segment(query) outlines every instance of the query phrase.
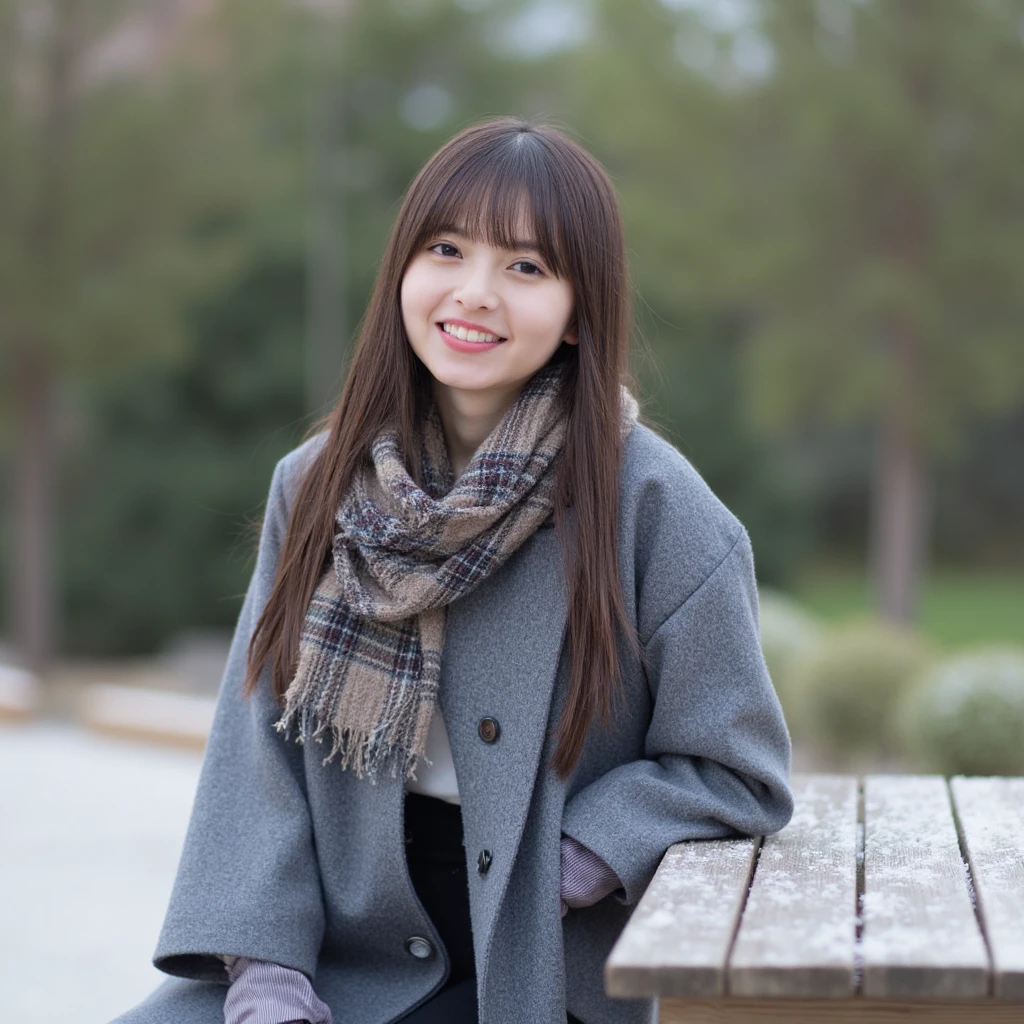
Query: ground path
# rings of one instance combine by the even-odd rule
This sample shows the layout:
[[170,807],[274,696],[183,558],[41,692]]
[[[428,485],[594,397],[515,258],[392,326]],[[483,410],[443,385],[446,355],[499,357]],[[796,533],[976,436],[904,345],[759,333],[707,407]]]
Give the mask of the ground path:
[[3,1020],[24,1024],[105,1024],[140,1000],[165,977],[149,964],[171,888],[202,760],[198,753],[95,735],[69,724],[34,720],[26,723],[0,723],[0,990],[3,994]]

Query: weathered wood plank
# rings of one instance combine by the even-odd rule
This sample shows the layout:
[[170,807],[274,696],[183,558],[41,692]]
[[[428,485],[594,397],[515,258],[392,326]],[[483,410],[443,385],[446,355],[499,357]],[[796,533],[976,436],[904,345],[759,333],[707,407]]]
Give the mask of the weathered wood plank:
[[991,1001],[931,1002],[892,1001],[857,998],[839,1000],[727,999],[696,1001],[668,999],[659,1001],[658,1024],[916,1024],[1021,1024],[1020,1005]]
[[623,997],[663,996],[708,997],[724,993],[726,960],[760,840],[746,838],[684,842],[670,848],[605,964],[605,987],[608,995]]
[[868,997],[905,999],[928,998],[976,999],[987,995],[990,977],[989,960],[969,896],[966,866],[961,857],[946,783],[938,776],[877,776],[867,776],[864,783],[865,844],[862,951],[864,967],[863,993]]
[[856,860],[858,787],[856,777],[829,775],[793,775],[792,783],[795,802],[794,816],[785,828],[764,840],[728,969],[728,992],[743,997],[837,998],[852,995],[854,988],[854,960],[856,929]]
[[966,850],[993,966],[993,993],[996,998],[1024,1001],[1024,778],[954,777],[950,784]]

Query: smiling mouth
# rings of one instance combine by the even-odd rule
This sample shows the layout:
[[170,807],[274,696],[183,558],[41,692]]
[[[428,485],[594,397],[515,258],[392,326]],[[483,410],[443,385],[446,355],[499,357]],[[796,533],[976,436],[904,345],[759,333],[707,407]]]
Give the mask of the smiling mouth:
[[438,326],[446,333],[464,342],[490,344],[496,344],[508,339],[487,332],[469,329],[461,326],[439,321]]

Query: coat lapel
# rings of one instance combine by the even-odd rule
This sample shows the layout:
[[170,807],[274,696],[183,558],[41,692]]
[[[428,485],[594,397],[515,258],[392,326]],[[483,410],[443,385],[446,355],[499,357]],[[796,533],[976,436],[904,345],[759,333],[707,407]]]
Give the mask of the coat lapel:
[[[479,961],[489,947],[492,930],[521,840],[541,758],[567,618],[567,607],[561,553],[553,527],[537,530],[495,575],[466,597],[449,605],[442,662],[440,701],[449,736],[459,786],[470,880],[470,898],[475,945]],[[482,718],[496,719],[501,733],[495,743],[485,743],[477,732]],[[490,866],[484,875],[478,871],[477,861],[481,850],[491,852]]]

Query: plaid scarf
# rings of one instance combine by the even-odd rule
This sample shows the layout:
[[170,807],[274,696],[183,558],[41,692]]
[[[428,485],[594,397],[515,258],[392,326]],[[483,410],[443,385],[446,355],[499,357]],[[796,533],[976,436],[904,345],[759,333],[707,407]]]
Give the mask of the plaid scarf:
[[[332,563],[317,585],[303,623],[296,675],[286,691],[284,712],[275,727],[287,735],[297,722],[300,743],[310,736],[319,743],[329,730],[333,744],[323,764],[338,756],[340,765],[374,779],[388,765],[392,777],[414,778],[415,762],[424,755],[430,721],[437,702],[447,603],[465,595],[498,569],[553,512],[556,461],[565,440],[565,420],[559,415],[558,396],[564,375],[561,365],[538,370],[476,453],[458,481],[454,481],[437,407],[433,405],[415,439],[421,453],[422,490],[407,473],[396,432],[383,432],[371,445],[371,464],[359,470],[336,514]],[[623,437],[637,420],[638,404],[626,388],[621,388],[621,420]]]

